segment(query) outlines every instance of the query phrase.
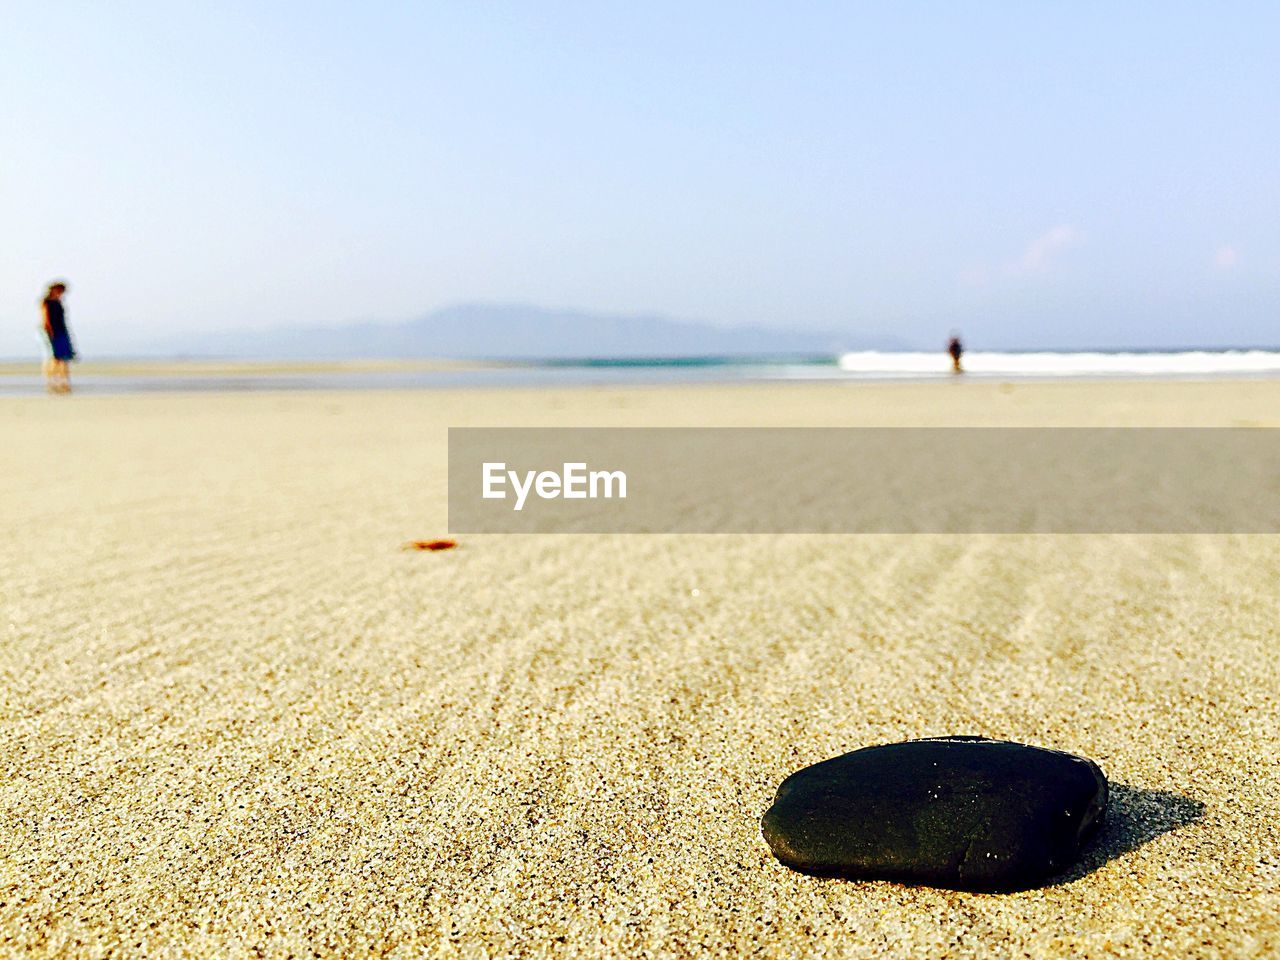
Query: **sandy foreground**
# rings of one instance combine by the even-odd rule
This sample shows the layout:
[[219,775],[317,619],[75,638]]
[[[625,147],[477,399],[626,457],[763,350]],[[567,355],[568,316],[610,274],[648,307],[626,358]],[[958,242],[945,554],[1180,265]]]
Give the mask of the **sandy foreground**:
[[[445,554],[402,552],[402,541],[444,535],[447,425],[1280,425],[1280,382],[806,385],[425,392],[162,395],[0,399],[0,956],[505,956],[1264,957],[1280,953],[1280,538],[1263,536],[475,536]],[[1100,762],[1115,787],[1111,820],[1081,867],[1044,890],[998,896],[806,878],[773,861],[758,827],[778,783],[794,769],[867,744],[952,733],[986,734],[1079,752]]]

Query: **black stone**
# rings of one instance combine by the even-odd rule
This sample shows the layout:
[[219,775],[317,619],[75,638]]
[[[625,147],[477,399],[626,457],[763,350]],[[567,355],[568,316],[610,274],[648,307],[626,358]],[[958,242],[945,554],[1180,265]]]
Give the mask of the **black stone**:
[[978,737],[948,737],[868,747],[804,768],[784,780],[762,822],[763,834],[774,855],[787,866],[806,873],[855,879],[882,879],[963,890],[992,891],[1027,889],[1066,869],[1079,855],[1082,845],[1100,823],[1107,803],[1107,780],[1095,762],[1068,753]]

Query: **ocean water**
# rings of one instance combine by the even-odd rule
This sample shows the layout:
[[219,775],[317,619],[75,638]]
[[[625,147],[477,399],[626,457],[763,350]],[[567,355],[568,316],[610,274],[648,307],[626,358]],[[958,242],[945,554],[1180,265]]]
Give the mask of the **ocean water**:
[[[964,354],[963,363],[966,374],[979,377],[1057,378],[1064,377],[1163,377],[1170,378],[1280,374],[1280,350],[1246,350],[1134,351],[1100,352],[973,352]],[[862,351],[843,354],[837,359],[841,372],[851,376],[882,377],[921,377],[949,375],[949,358],[940,359],[938,353]]]
[[[91,394],[165,392],[339,390],[585,386],[797,380],[874,381],[893,380],[918,381],[953,378],[949,357],[943,352],[900,352],[860,351],[834,355],[751,357],[618,358],[535,360],[483,367],[424,370],[281,371],[279,364],[262,373],[242,372],[211,375],[194,367],[189,374],[169,363],[154,373],[94,374],[92,364],[72,371],[77,393]],[[1032,379],[1125,378],[1191,379],[1280,376],[1280,350],[1237,350],[1037,352],[974,351],[963,356],[966,379]],[[32,395],[44,392],[37,362],[31,363],[31,372],[0,375],[0,395]]]

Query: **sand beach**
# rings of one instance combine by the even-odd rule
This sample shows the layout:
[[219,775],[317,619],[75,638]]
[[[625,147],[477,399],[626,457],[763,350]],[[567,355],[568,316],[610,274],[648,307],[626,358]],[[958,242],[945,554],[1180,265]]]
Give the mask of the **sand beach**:
[[[1243,535],[917,536],[472,536],[440,554],[401,550],[403,542],[446,535],[446,429],[451,426],[1280,426],[1280,380],[1204,382],[773,384],[0,398],[0,955],[40,957],[715,957],[1269,957],[1280,948],[1280,537]],[[1044,889],[992,896],[804,877],[774,861],[758,826],[779,782],[797,768],[871,743],[968,732],[1069,750],[1097,760],[1114,785],[1111,818],[1079,867]]]

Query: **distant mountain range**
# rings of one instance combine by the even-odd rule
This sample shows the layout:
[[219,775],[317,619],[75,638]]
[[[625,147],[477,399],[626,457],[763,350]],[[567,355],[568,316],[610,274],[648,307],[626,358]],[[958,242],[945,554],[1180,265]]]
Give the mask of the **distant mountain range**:
[[546,309],[524,305],[466,304],[442,309],[412,321],[397,323],[360,323],[322,327],[276,328],[259,331],[240,330],[190,335],[171,351],[185,356],[276,359],[421,358],[520,359],[659,358],[685,356],[750,356],[800,354],[832,354],[851,349],[901,350],[908,345],[893,338],[746,327],[728,328],[645,315],[617,315]]

